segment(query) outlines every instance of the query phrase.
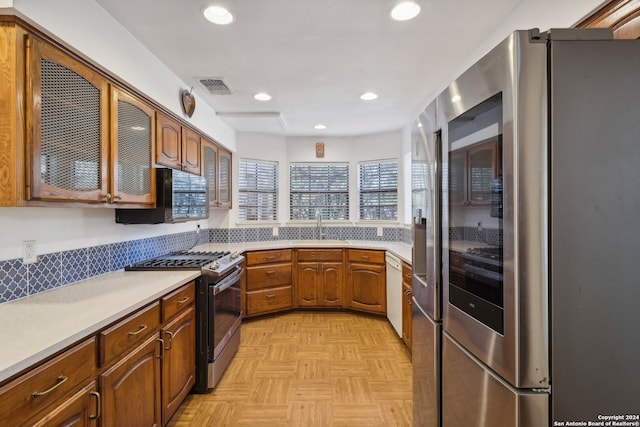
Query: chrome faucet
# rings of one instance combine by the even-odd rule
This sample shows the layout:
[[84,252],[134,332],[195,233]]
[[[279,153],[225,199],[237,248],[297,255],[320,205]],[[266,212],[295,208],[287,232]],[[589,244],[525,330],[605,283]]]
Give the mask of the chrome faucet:
[[317,210],[316,211],[316,216],[317,224],[316,222],[317,232],[317,236],[318,240],[322,240],[325,238],[325,234],[322,230],[322,217],[321,210],[319,209]]

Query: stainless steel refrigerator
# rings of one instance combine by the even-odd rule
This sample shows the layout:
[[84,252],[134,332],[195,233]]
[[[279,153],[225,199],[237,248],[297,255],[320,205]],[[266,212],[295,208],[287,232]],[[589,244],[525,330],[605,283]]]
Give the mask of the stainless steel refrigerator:
[[640,229],[640,40],[612,40],[610,30],[586,30],[516,31],[464,73],[438,97],[438,119],[442,132],[442,280],[443,284],[442,385],[442,426],[528,427],[574,425],[611,421],[637,422],[640,411],[640,340],[637,328],[640,303],[640,280],[636,250]]
[[441,339],[442,333],[441,312],[440,247],[441,249],[440,190],[441,159],[440,138],[437,123],[437,105],[435,101],[426,108],[413,125],[412,136],[412,184],[413,240],[412,290],[413,296],[412,343],[414,426],[427,427],[436,427],[440,425],[440,405]]

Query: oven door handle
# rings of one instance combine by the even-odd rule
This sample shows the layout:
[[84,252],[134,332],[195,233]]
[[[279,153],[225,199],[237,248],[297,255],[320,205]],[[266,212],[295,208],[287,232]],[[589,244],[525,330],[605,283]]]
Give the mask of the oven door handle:
[[239,266],[235,266],[236,270],[221,281],[214,285],[214,290],[213,294],[216,295],[221,292],[233,285],[240,277],[243,273],[243,269]]
[[503,274],[468,264],[465,263],[464,266],[465,271],[468,277],[474,278],[484,283],[492,285],[496,287],[499,286],[498,283],[503,281]]

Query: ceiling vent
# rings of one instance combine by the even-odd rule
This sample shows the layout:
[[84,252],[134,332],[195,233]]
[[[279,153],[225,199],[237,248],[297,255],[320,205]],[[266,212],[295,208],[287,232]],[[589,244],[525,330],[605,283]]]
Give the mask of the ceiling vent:
[[228,85],[222,78],[210,77],[206,77],[198,79],[203,86],[213,95],[230,95],[233,93]]

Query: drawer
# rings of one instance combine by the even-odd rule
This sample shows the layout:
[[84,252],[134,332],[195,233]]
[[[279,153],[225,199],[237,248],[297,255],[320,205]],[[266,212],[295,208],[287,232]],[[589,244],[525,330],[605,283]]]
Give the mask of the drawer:
[[195,298],[195,282],[192,281],[186,285],[167,295],[161,299],[162,322],[165,322],[177,313],[194,304]]
[[298,261],[342,261],[343,254],[342,249],[298,249]]
[[277,286],[288,285],[292,284],[292,267],[290,263],[288,264],[274,264],[262,266],[247,267],[247,290],[254,290]]
[[403,281],[410,284],[412,283],[412,267],[408,263],[404,262],[402,264],[402,273]]
[[151,334],[158,331],[160,323],[160,305],[158,301],[144,308],[111,327],[103,331],[99,335],[100,357],[101,366],[109,363],[129,349],[140,343]]
[[292,286],[283,287],[251,292],[247,292],[247,315],[253,315],[281,310],[285,309],[292,308],[293,297],[292,296]]
[[291,261],[292,257],[291,256],[292,254],[291,249],[283,249],[281,250],[253,251],[245,253],[246,262],[247,266],[259,264],[282,262],[287,261]]
[[[71,396],[82,382],[88,378],[96,375],[96,337],[92,338],[77,345],[58,356],[0,388],[0,425],[5,426],[23,425],[28,418],[52,405],[56,406]],[[34,396],[34,393],[42,394]]]
[[384,251],[367,250],[349,249],[348,252],[348,260],[351,262],[360,262],[380,264],[385,264],[385,255]]

